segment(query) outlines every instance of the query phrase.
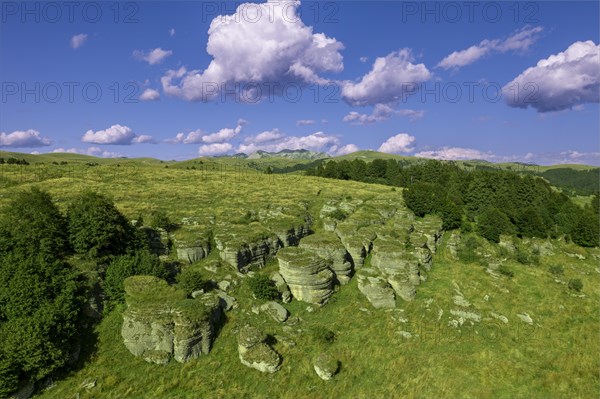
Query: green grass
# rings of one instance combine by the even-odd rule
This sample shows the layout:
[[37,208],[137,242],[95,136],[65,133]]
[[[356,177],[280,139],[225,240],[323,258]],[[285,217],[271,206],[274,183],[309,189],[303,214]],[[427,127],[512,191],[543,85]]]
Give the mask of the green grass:
[[[599,250],[582,248],[553,240],[555,254],[540,257],[539,265],[522,265],[509,257],[506,263],[515,276],[491,276],[480,263],[462,264],[437,251],[427,281],[418,286],[415,301],[397,301],[397,310],[375,310],[358,290],[355,278],[336,292],[324,308],[295,301],[285,305],[293,320],[279,324],[265,314],[255,315],[251,308],[262,303],[252,298],[248,286],[232,267],[221,263],[214,274],[202,267],[220,258],[215,250],[203,261],[186,267],[199,271],[206,280],[219,281],[226,277],[236,282],[231,292],[240,306],[230,313],[209,354],[181,365],[173,361],[165,366],[150,364],[128,353],[120,335],[123,307],[119,306],[105,316],[84,343],[84,356],[77,368],[54,380],[53,388],[36,392],[36,398],[344,398],[498,397],[515,398],[596,398],[600,392],[600,317]],[[130,160],[130,170],[111,176],[112,164],[100,165],[91,173],[85,165],[76,165],[73,176],[15,181],[0,191],[0,212],[17,191],[34,185],[50,192],[62,211],[75,194],[90,188],[110,195],[128,218],[145,217],[155,210],[164,210],[176,224],[184,218],[197,221],[199,230],[252,233],[234,221],[250,212],[267,221],[277,221],[276,213],[293,223],[305,209],[313,217],[313,228],[320,233],[319,211],[326,202],[338,203],[348,196],[364,202],[343,223],[364,223],[381,218],[372,211],[376,204],[394,203],[404,212],[400,190],[393,192],[385,186],[290,175],[269,175],[230,170],[209,172]],[[237,350],[237,329],[249,322],[260,327],[266,334],[284,336],[296,342],[294,348],[275,342],[273,346],[284,358],[281,370],[269,376],[241,365]],[[455,294],[455,282],[471,306],[464,310],[481,314],[482,321],[471,326],[468,321],[459,329],[449,326],[452,310],[459,309],[452,299]],[[313,370],[313,359],[325,351],[341,362],[340,373],[330,382],[321,381]],[[394,217],[383,226],[362,227],[366,231],[382,229],[391,240],[393,230],[406,226],[410,218]],[[336,333],[332,344],[316,340],[313,331],[324,328]],[[569,279],[580,279],[583,283],[581,294],[567,288]],[[277,260],[271,260],[259,273],[269,274],[278,268]],[[96,379],[96,387],[88,390],[79,387],[83,380]],[[516,314],[528,313],[535,322],[531,326],[520,320]],[[551,265],[562,265],[564,274],[557,276],[549,271]],[[508,318],[508,325],[491,316],[491,312]],[[486,251],[499,251],[496,246],[488,245]],[[261,229],[269,230],[269,223],[260,223]],[[411,333],[411,339],[401,335],[400,331]],[[184,229],[173,235],[190,233]],[[90,346],[96,336],[95,349]],[[370,267],[370,256],[364,266]]]

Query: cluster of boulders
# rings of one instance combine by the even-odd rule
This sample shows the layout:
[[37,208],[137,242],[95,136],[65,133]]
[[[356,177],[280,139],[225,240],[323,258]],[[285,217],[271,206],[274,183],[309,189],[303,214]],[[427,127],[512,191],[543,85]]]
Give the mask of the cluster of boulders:
[[268,336],[254,326],[246,325],[240,329],[238,336],[238,348],[239,358],[242,364],[262,372],[273,373],[279,370],[282,362],[281,356],[265,342]]

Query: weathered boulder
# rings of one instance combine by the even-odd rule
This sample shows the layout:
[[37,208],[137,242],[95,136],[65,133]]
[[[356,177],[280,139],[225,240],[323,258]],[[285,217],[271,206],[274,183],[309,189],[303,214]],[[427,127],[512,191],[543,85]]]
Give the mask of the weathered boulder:
[[396,294],[398,296],[404,300],[409,301],[415,298],[416,294],[415,284],[410,280],[400,276],[396,275],[397,276],[390,276],[387,280]]
[[186,261],[190,263],[195,263],[207,257],[211,251],[210,236],[210,231],[202,230],[196,226],[184,226],[176,232],[174,239],[174,243],[176,247],[177,258],[182,261]]
[[350,255],[355,269],[356,270],[363,266],[364,260],[371,250],[373,241],[377,238],[377,231],[381,225],[366,226],[362,227],[353,220],[349,220],[337,225],[335,232]]
[[338,371],[339,369],[339,361],[329,354],[325,353],[321,353],[316,357],[314,364],[314,369],[317,374],[321,379],[326,380],[331,380]]
[[238,337],[238,352],[241,363],[247,366],[262,372],[273,373],[279,370],[281,363],[281,358],[278,353],[265,343],[267,336],[257,328],[249,325],[246,325],[240,329]]
[[308,216],[303,220],[289,216],[278,216],[277,218],[271,219],[266,219],[263,223],[272,231],[276,234],[283,246],[297,245],[302,238],[312,233],[311,228],[311,221]]
[[294,297],[298,300],[311,303],[320,304],[325,303],[332,293],[334,275],[330,268],[331,262],[306,249],[297,247],[288,247],[280,250],[277,255],[279,263],[279,271],[285,281],[289,287]]
[[302,239],[299,246],[314,252],[319,256],[331,262],[331,268],[335,274],[337,279],[341,284],[345,284],[350,280],[352,273],[352,265],[350,256],[338,237],[335,234],[327,232],[328,233],[319,233],[308,236]]
[[395,298],[394,291],[385,279],[376,275],[374,269],[364,268],[357,273],[358,287],[361,292],[375,308],[395,308]]
[[214,336],[215,326],[219,321],[221,314],[218,298],[210,293],[196,299],[187,299],[185,293],[170,286],[165,281],[155,277],[147,276],[131,276],[124,281],[127,307],[123,314],[122,336],[126,347],[133,355],[143,357],[146,361],[164,365],[172,358],[179,362],[183,362],[209,353]]
[[270,301],[260,306],[260,310],[266,313],[272,317],[276,321],[281,322],[285,322],[289,316],[289,312],[283,306],[278,303],[273,301]]
[[284,303],[288,303],[291,301],[292,297],[290,290],[285,281],[279,272],[275,271],[270,275],[270,279],[274,282],[276,287],[279,292]]
[[438,216],[428,215],[422,218],[415,219],[413,223],[414,227],[414,231],[411,237],[411,242],[415,242],[413,236],[423,235],[425,243],[431,252],[436,253],[437,247],[442,235],[442,220]]
[[225,226],[220,226],[220,231],[215,236],[215,240],[221,259],[230,265],[234,267],[237,271],[246,272],[253,266],[260,267],[264,266],[268,259],[274,256],[282,244],[277,235],[264,229],[259,223],[254,222],[244,226],[238,225],[233,226],[229,225]]

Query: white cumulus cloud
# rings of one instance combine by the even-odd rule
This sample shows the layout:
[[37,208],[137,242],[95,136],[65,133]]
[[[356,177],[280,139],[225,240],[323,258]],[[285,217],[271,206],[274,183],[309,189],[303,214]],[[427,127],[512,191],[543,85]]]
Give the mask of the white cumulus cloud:
[[119,124],[116,124],[106,129],[97,131],[89,130],[82,136],[81,141],[86,143],[106,145],[106,144],[121,145],[125,145],[147,143],[155,143],[151,136],[145,135],[141,135],[139,136],[132,131],[132,129],[127,126],[123,126]]
[[160,94],[157,90],[149,88],[146,88],[142,93],[139,98],[142,101],[154,101],[159,99],[160,98]]
[[[314,151],[333,153],[339,148],[340,142],[338,138],[334,136],[328,135],[322,132],[318,132],[304,136],[284,136],[278,129],[274,129],[268,132],[264,132],[256,136],[252,136],[245,139],[243,143],[239,145],[236,152],[242,152],[248,154],[261,150],[271,152],[278,152],[285,149],[295,150],[304,149]],[[279,134],[279,138],[274,136]]]
[[539,39],[539,35],[543,29],[542,27],[532,27],[528,26],[514,32],[511,36],[503,40],[499,39],[485,39],[478,44],[470,47],[464,50],[455,51],[447,56],[438,63],[437,67],[445,69],[457,69],[473,63],[485,56],[494,52],[504,53],[510,51],[525,51]]
[[222,85],[231,83],[242,84],[250,82],[254,84],[273,83],[283,85],[287,82],[310,83],[322,83],[328,81],[319,75],[324,72],[338,72],[343,70],[342,56],[339,51],[343,48],[343,44],[321,33],[313,33],[313,28],[304,24],[298,14],[299,1],[287,1],[271,0],[265,3],[243,3],[238,6],[234,14],[218,16],[212,20],[208,33],[207,53],[213,58],[205,70],[188,70],[184,67],[169,71],[161,78],[164,93],[193,101],[209,101],[217,96]]
[[223,128],[216,132],[208,135],[202,136],[202,141],[206,143],[221,143],[232,139],[242,132],[242,124],[238,124],[235,128]]
[[70,41],[70,44],[73,49],[77,49],[81,47],[86,42],[88,38],[87,34],[82,33],[72,36],[72,37]]
[[373,64],[372,69],[357,82],[346,81],[342,83],[342,96],[349,104],[362,106],[366,105],[385,104],[397,102],[414,93],[420,84],[430,79],[432,75],[424,64],[413,64],[414,59],[410,49],[402,49],[382,57],[378,57]]
[[221,155],[226,153],[232,150],[233,146],[229,143],[215,143],[211,144],[208,144],[200,146],[199,151],[199,155],[204,156],[208,156]]
[[164,50],[161,48],[156,48],[148,52],[144,52],[140,50],[133,51],[133,56],[138,59],[145,61],[150,65],[160,64],[166,58],[173,54],[173,52],[169,50]]
[[415,137],[405,133],[401,133],[387,139],[384,143],[382,143],[378,150],[379,152],[392,153],[408,153],[414,150],[414,147],[411,147],[411,144],[415,141]]
[[402,109],[398,110],[391,106],[386,104],[376,104],[371,114],[362,114],[353,110],[343,118],[343,121],[358,125],[366,125],[387,120],[394,115],[407,116],[411,122],[423,117],[425,112],[422,110]]
[[360,150],[358,146],[354,144],[348,144],[346,145],[341,147],[337,149],[336,150],[334,154],[337,155],[344,155],[352,153]]
[[46,137],[42,137],[39,131],[31,129],[24,131],[14,131],[11,133],[0,132],[0,147],[25,147],[30,148],[35,147],[39,147],[51,145],[51,140]]
[[564,51],[539,61],[536,66],[527,69],[508,84],[503,87],[502,92],[507,104],[512,107],[525,108],[531,106],[541,113],[569,109],[585,103],[598,103],[600,98],[600,46],[591,41],[579,41],[572,44]]
[[483,152],[476,149],[456,147],[443,147],[436,150],[423,151],[413,154],[417,157],[446,160],[486,160],[488,161],[497,160],[497,156],[490,152]]

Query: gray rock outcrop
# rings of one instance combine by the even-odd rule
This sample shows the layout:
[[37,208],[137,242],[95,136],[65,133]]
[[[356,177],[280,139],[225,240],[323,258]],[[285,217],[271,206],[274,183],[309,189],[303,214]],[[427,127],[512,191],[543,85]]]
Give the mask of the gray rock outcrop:
[[283,306],[278,303],[273,301],[270,301],[260,306],[260,311],[264,312],[271,316],[275,321],[281,322],[285,322],[289,316],[289,312]]
[[308,236],[302,239],[299,246],[307,249],[315,253],[319,256],[331,262],[331,268],[340,284],[345,284],[350,281],[352,273],[352,265],[350,256],[338,237],[335,234],[327,232],[328,233],[319,233]]
[[249,325],[246,325],[240,329],[238,336],[238,352],[241,363],[248,367],[253,368],[261,372],[273,373],[279,370],[281,365],[281,358],[278,353],[265,343],[267,336],[257,328]]
[[377,276],[375,270],[367,268],[363,268],[357,273],[358,287],[360,291],[375,308],[395,308],[395,296],[394,291],[392,288],[384,278]]
[[279,292],[284,303],[288,303],[291,301],[292,297],[290,290],[285,281],[279,272],[275,271],[270,275],[270,279],[274,282],[276,287]]
[[187,299],[185,293],[170,286],[165,281],[155,277],[145,276],[133,276],[125,280],[125,288],[127,308],[123,314],[123,323],[121,333],[126,347],[134,356],[140,356],[150,363],[165,364],[172,358],[179,362],[185,362],[190,359],[209,353],[214,335],[215,327],[221,316],[221,310],[218,298],[210,293],[195,299]]
[[277,255],[279,263],[279,272],[289,287],[294,297],[298,300],[310,303],[319,304],[325,303],[332,293],[334,274],[330,268],[331,262],[304,248],[294,247],[288,247],[280,250]]
[[326,380],[331,380],[338,371],[339,369],[339,362],[334,358],[330,355],[325,353],[321,353],[315,360],[314,365],[314,369],[317,374],[321,379]]

